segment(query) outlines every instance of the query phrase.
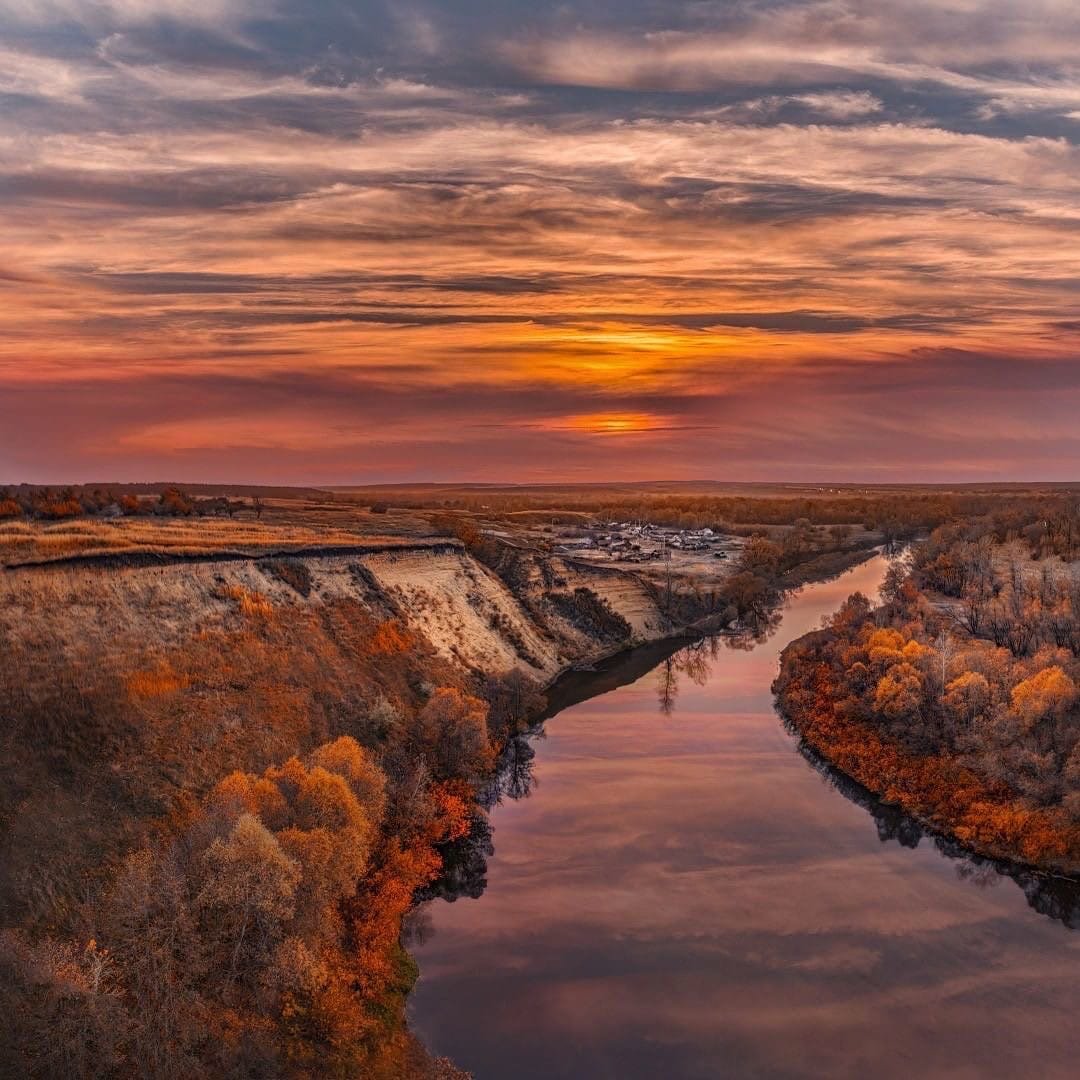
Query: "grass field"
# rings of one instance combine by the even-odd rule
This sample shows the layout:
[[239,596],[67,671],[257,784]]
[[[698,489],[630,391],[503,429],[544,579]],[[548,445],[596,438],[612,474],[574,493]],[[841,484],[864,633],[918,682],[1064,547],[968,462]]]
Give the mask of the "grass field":
[[[315,519],[309,524],[287,524],[287,513],[281,511],[264,522],[207,518],[125,518],[113,520],[80,519],[52,524],[20,522],[0,523],[0,566],[91,555],[153,553],[157,554],[200,555],[222,551],[257,553],[321,546],[345,546],[378,543],[391,543],[431,534],[424,522],[411,519],[403,523],[357,511],[335,526]],[[286,519],[275,522],[274,517]]]

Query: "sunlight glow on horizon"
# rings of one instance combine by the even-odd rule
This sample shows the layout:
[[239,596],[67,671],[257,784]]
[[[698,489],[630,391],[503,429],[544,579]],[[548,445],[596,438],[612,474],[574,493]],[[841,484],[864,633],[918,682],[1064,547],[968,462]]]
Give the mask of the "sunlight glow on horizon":
[[646,434],[664,430],[670,426],[670,418],[641,413],[592,413],[566,416],[539,422],[538,426],[545,430],[580,432],[603,436],[612,435],[616,436]]

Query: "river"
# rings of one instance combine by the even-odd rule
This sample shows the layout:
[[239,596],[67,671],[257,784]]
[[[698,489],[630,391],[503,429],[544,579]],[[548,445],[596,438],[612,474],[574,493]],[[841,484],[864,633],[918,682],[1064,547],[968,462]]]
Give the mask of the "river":
[[1080,1074],[1080,945],[1074,893],[950,853],[807,758],[774,711],[770,688],[784,644],[815,627],[854,590],[874,596],[888,563],[880,556],[827,583],[807,587],[790,599],[771,637],[752,648],[695,646],[641,674],[641,658],[628,658],[597,677],[598,689],[635,680],[563,709],[530,742],[536,753],[510,785],[523,798],[504,797],[491,813],[495,854],[472,870],[474,899],[432,900],[418,914],[412,951],[422,972],[410,1002],[410,1023],[429,1048],[485,1080],[765,1077],[1075,1077]]

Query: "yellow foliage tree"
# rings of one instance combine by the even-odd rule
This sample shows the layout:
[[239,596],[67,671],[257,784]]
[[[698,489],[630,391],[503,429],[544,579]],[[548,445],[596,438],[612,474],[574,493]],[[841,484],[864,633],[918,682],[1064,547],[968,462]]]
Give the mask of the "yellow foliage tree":
[[1075,704],[1078,694],[1076,683],[1060,666],[1055,665],[1041,670],[1029,678],[1022,681],[1013,688],[1011,695],[1012,710],[1025,732],[1031,731],[1043,719],[1055,719],[1062,716]]

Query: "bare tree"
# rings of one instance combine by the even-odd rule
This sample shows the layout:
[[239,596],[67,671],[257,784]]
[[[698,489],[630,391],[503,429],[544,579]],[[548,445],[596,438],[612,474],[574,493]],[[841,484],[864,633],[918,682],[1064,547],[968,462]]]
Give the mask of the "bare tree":
[[943,627],[936,642],[940,669],[940,696],[944,696],[948,681],[947,670],[954,653],[952,639]]

